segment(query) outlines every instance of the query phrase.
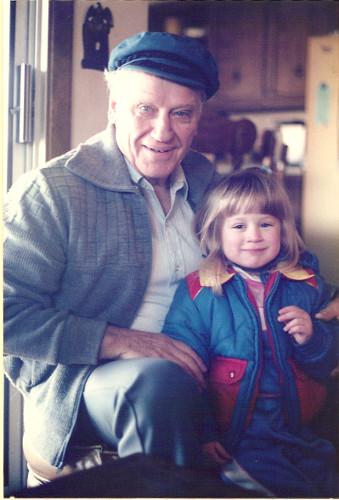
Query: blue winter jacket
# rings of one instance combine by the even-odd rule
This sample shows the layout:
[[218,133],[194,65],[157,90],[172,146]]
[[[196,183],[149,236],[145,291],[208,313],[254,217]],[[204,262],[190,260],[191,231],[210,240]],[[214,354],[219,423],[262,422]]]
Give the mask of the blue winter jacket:
[[[190,275],[179,285],[162,331],[174,339],[183,341],[196,351],[209,367],[208,379],[211,399],[216,411],[216,418],[226,446],[230,450],[237,444],[239,437],[250,420],[257,396],[263,359],[261,345],[261,325],[256,305],[244,279],[232,268],[226,269],[221,275],[216,273],[213,263]],[[314,258],[305,252],[302,263],[307,267],[299,267],[287,272],[274,272],[263,276],[265,283],[265,293],[264,308],[269,338],[280,379],[287,421],[291,431],[296,431],[302,422],[309,422],[318,411],[324,401],[326,393],[325,382],[335,364],[333,341],[334,337],[329,325],[314,318],[314,314],[329,302],[323,280],[316,274],[317,266]],[[314,333],[310,340],[304,345],[297,344],[290,335],[283,331],[283,325],[277,321],[278,309],[290,305],[295,305],[307,311],[313,319]],[[210,286],[222,283],[223,295],[215,295]]]

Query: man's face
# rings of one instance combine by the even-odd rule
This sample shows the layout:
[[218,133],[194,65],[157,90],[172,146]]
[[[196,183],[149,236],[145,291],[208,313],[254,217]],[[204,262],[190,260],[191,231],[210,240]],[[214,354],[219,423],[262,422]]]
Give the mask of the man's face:
[[139,71],[127,70],[118,75],[117,89],[111,95],[112,116],[115,124],[116,132],[116,138],[119,148],[134,168],[138,171],[153,184],[165,183],[170,175],[180,163],[186,154],[196,133],[202,108],[202,100],[198,92],[191,89],[157,77]]

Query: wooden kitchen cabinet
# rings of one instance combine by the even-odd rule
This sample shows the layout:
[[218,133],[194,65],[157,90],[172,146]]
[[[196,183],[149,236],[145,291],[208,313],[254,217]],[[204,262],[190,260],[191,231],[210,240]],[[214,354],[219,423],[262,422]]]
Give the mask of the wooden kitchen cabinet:
[[217,97],[213,102],[227,103],[260,102],[263,94],[263,80],[262,76],[263,66],[263,55],[265,48],[263,35],[265,28],[264,3],[258,2],[246,2],[246,8],[237,2],[219,2],[211,6],[210,18],[208,30],[208,44],[218,63],[221,84]]
[[265,75],[265,90],[264,95],[266,102],[266,106],[274,106],[275,108],[304,109],[306,68],[307,42],[310,36],[326,34],[338,28],[338,6],[336,2],[328,1],[298,1],[269,2],[268,6],[267,46],[267,63]]
[[220,90],[208,103],[209,108],[225,113],[238,112],[304,109],[306,52],[308,36],[325,34],[338,29],[338,16],[339,10],[337,2],[329,0],[285,0],[279,1],[257,0],[246,0],[190,1],[180,2],[156,2],[150,5],[149,18],[149,30],[166,30],[168,19],[177,19],[177,33],[187,34],[196,27],[202,34],[202,41],[207,44],[217,61],[220,73]]
[[267,97],[272,99],[276,98],[278,102],[288,99],[293,107],[293,105],[303,104],[305,81],[305,71],[306,43],[308,35],[311,31],[310,22],[312,14],[312,8],[309,1],[305,6],[304,2],[289,2],[282,7],[278,1],[277,5],[273,4],[269,6],[269,15],[267,53],[267,58],[269,62],[266,74],[266,83]]

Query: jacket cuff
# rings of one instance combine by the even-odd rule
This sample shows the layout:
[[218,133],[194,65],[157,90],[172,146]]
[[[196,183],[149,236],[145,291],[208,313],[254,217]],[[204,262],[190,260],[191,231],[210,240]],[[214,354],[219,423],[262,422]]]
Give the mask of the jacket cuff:
[[307,342],[303,344],[298,344],[293,338],[292,340],[293,344],[296,354],[302,356],[302,359],[307,359],[318,358],[319,354],[323,352],[324,346],[324,337],[321,332],[315,329],[312,336]]
[[[101,320],[72,316],[68,318],[67,323],[66,333],[60,348],[59,356],[58,356],[60,364],[73,364],[98,365],[98,356],[104,334],[107,326],[107,321]],[[68,331],[70,335],[66,335]]]

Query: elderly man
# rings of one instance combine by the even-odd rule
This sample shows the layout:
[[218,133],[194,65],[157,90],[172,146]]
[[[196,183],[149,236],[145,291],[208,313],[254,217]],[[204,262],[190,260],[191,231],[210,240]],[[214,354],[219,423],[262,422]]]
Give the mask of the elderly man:
[[164,457],[178,464],[193,465],[199,462],[201,439],[201,388],[204,384],[205,366],[195,353],[183,344],[160,334],[165,316],[179,280],[197,267],[202,255],[191,228],[194,211],[216,176],[213,167],[204,157],[190,150],[204,102],[218,90],[218,76],[215,62],[205,47],[198,41],[165,33],[140,33],[122,42],[112,51],[107,76],[109,91],[109,124],[107,130],[43,167],[24,175],[10,191],[5,209],[7,233],[5,244],[5,367],[8,377],[24,395],[25,447],[42,463],[59,469],[63,467],[70,443],[103,441],[123,456],[138,452]]
[[191,226],[194,211],[214,177],[214,169],[205,158],[189,149],[197,128],[204,100],[212,96],[218,88],[218,75],[214,60],[201,42],[164,33],[141,33],[122,42],[111,54],[107,78],[110,92],[109,107],[109,124],[107,130],[38,170],[34,170],[21,178],[9,193],[5,214],[7,233],[5,244],[5,354],[6,374],[24,396],[25,447],[46,464],[62,469],[70,442],[102,440],[123,456],[138,452],[162,456],[180,464],[193,464],[200,458],[200,388],[203,384],[204,365],[193,351],[159,333],[178,281],[196,267],[201,257],[198,243],[193,237]]

